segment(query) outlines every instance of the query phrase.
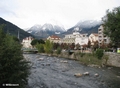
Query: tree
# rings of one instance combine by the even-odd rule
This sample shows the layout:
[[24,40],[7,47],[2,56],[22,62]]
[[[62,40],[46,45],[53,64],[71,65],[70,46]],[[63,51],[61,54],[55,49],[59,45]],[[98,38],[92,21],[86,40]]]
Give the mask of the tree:
[[70,45],[70,49],[74,50],[75,47],[75,43],[73,43]]
[[93,46],[92,47],[94,51],[99,47],[98,45],[98,41],[95,41]]
[[39,42],[37,43],[41,44],[45,44],[44,40],[41,39],[37,41]]
[[34,39],[33,41],[32,39],[31,45],[34,46],[38,43],[38,39]]
[[107,10],[106,13],[107,11],[106,16],[104,16],[102,20],[103,20],[104,24],[103,22],[104,30],[105,36],[106,34],[109,38],[110,36],[110,39],[114,46],[119,47],[120,47],[120,6],[116,8],[115,8],[111,11]]
[[56,50],[59,46],[60,48],[60,44],[58,43],[53,43],[53,49]]
[[103,49],[97,49],[96,54],[96,55],[98,59],[102,59],[102,58],[104,54]]
[[90,48],[91,48],[91,41],[89,39],[87,47]]
[[14,84],[18,84],[20,85],[16,87],[19,88],[25,88],[25,85],[27,85],[27,78],[29,74],[29,66],[28,64],[29,62],[25,60],[22,54],[21,48],[21,44],[17,41],[14,40],[14,37],[4,33],[3,32],[1,28],[0,31],[0,88],[3,86],[1,84],[7,84],[9,83]]
[[44,45],[44,49],[46,53],[52,53],[53,51],[53,44],[54,43],[50,42],[50,40],[46,40],[45,44]]
[[37,43],[36,45],[36,49],[37,48],[39,53],[44,53],[44,45],[42,44]]
[[61,54],[62,49],[59,47],[58,47],[56,52],[57,54]]
[[37,43],[41,44],[45,44],[44,40],[40,39],[41,40],[35,39],[31,42],[32,47],[33,45],[34,47]]
[[76,48],[77,50],[80,49],[80,44],[78,44],[80,43],[76,44]]

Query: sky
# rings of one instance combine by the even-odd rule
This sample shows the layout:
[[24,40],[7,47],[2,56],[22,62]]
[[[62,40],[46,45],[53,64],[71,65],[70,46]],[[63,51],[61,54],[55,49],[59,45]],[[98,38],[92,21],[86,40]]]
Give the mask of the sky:
[[116,7],[120,6],[120,0],[0,0],[0,17],[1,17],[6,20],[13,23],[14,24],[23,29],[32,27],[33,25],[38,24],[42,25],[46,23],[52,23],[64,26],[65,29],[67,29],[75,25],[80,21],[91,20],[101,20],[102,17],[105,16],[106,12],[106,10],[110,9],[111,10]]

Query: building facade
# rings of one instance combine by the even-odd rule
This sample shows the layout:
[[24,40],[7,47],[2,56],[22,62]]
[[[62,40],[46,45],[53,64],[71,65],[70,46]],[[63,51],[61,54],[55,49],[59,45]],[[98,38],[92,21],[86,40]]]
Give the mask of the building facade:
[[98,41],[98,33],[91,33],[89,36],[89,40],[92,46],[96,44],[94,43]]
[[72,44],[73,43],[81,45],[87,45],[88,43],[88,39],[87,34],[79,34],[81,33],[75,31],[74,33],[73,31],[73,34],[64,35],[66,36],[62,39],[61,43],[62,42],[63,43]]
[[23,45],[23,48],[33,48],[31,44],[32,40],[34,40],[34,37],[33,39],[30,35],[29,37],[27,37],[23,39],[21,44]]
[[104,28],[102,24],[98,29],[98,42],[99,46],[102,46],[104,44],[109,44],[110,42],[110,38],[105,35],[104,35],[103,31],[104,33]]
[[54,35],[50,36],[46,39],[49,40],[54,43],[60,43],[60,37],[56,36],[57,35]]

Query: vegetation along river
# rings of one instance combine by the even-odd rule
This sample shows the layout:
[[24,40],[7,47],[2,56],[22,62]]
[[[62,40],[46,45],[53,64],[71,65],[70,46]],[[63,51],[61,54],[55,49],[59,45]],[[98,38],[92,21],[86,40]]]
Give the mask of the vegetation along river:
[[120,88],[120,68],[111,67],[101,68],[89,67],[81,64],[77,61],[67,59],[63,58],[54,57],[46,56],[38,54],[24,54],[24,56],[27,60],[31,61],[30,65],[31,65],[30,73],[31,71],[31,73],[28,78],[28,84],[27,88]]

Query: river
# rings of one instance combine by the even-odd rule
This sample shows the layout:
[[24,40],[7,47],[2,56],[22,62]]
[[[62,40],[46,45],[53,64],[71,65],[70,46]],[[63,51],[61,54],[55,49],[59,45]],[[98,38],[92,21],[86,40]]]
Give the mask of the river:
[[[28,84],[27,88],[120,88],[120,68],[111,67],[101,68],[89,67],[81,64],[77,61],[67,59],[63,58],[54,57],[46,56],[38,54],[23,54],[25,58],[29,61],[31,61],[31,67],[30,71],[31,73],[28,78]],[[76,77],[75,74],[81,74],[83,75],[79,77]],[[85,72],[89,73],[88,75],[84,75],[82,74],[87,73]]]

